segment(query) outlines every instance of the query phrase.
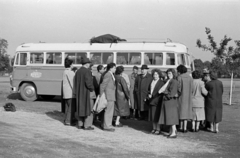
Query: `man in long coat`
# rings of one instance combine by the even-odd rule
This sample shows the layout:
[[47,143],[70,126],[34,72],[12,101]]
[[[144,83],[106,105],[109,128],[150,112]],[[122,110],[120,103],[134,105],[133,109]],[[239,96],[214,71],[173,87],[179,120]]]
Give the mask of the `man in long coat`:
[[148,106],[145,101],[146,101],[148,93],[149,87],[152,81],[152,74],[151,76],[148,72],[148,68],[149,69],[147,65],[142,65],[141,70],[142,74],[137,77],[135,81],[134,92],[135,90],[137,101],[137,106],[136,108],[138,111],[139,116],[140,120],[145,119],[147,119],[147,116],[146,116],[148,112]]
[[93,105],[90,104],[90,91],[91,93],[94,89],[92,74],[90,70],[89,71],[90,64],[90,60],[87,58],[83,58],[82,63],[83,66],[78,70],[77,71],[75,76],[74,85],[73,95],[76,96],[76,112],[78,119],[78,128],[83,128],[86,130],[92,130],[95,128],[91,127],[92,125],[93,120],[92,107]]
[[136,105],[135,105],[137,100],[136,97],[134,90],[135,82],[135,80],[138,75],[138,68],[139,67],[135,66],[133,68],[133,73],[129,75],[130,83],[130,109],[132,117],[135,118],[135,113]]
[[113,128],[112,127],[112,122],[114,110],[114,103],[116,100],[116,91],[115,78],[113,74],[114,73],[115,73],[116,68],[116,64],[114,63],[109,63],[107,66],[107,70],[104,76],[103,75],[103,80],[100,85],[100,97],[105,93],[106,98],[107,102],[107,106],[102,117],[102,124],[101,126],[104,131],[108,131],[113,132],[116,130]]

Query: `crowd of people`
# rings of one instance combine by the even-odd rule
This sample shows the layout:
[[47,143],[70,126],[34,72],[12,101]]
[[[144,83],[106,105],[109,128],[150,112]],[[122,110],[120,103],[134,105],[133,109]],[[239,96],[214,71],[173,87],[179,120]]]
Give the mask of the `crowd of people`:
[[[82,67],[73,71],[73,61],[67,58],[65,60],[65,70],[63,74],[63,79],[62,92],[65,103],[65,110],[64,125],[78,126],[76,128],[87,130],[94,130],[93,125],[93,120],[101,121],[101,130],[114,132],[117,127],[122,127],[121,118],[128,118],[140,120],[146,120],[152,122],[152,131],[149,131],[150,134],[167,136],[167,138],[177,138],[177,133],[181,132],[185,133],[189,131],[194,132],[198,132],[202,124],[208,131],[215,133],[219,133],[219,124],[222,120],[222,102],[223,86],[222,82],[217,79],[217,73],[205,69],[203,74],[196,70],[189,74],[185,65],[179,65],[176,70],[171,68],[165,72],[158,69],[154,69],[149,73],[148,65],[142,65],[140,74],[138,66],[133,66],[132,72],[129,76],[124,71],[124,66],[118,66],[114,63],[109,63],[105,68],[102,64],[97,66],[97,73],[93,76],[92,69],[92,64],[88,58],[82,58]],[[105,96],[107,104],[105,109],[100,113],[95,115],[93,112],[93,107],[96,100],[97,96]],[[163,133],[163,127],[170,127],[168,135]],[[189,121],[191,121],[191,126],[187,126]]]

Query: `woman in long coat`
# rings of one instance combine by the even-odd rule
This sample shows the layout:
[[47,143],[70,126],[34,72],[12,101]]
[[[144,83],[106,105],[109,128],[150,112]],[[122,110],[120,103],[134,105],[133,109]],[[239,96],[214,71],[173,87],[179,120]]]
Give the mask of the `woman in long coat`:
[[193,83],[193,94],[192,98],[193,106],[192,112],[193,111],[192,129],[192,132],[197,132],[199,131],[199,127],[200,121],[204,121],[205,119],[204,101],[204,96],[206,96],[208,92],[207,91],[205,88],[205,85],[201,78],[201,73],[197,70],[193,72],[192,71]]
[[153,129],[151,133],[152,134],[158,135],[161,134],[160,129],[160,124],[158,124],[159,119],[160,115],[161,104],[162,102],[163,94],[159,94],[158,92],[164,84],[164,82],[160,79],[162,76],[162,74],[160,70],[158,69],[153,69],[152,72],[153,79],[150,85],[149,90],[149,95],[148,99],[149,105],[149,122],[150,120],[153,124]]
[[123,71],[122,67],[120,66],[119,65],[116,69],[115,75],[116,93],[116,99],[114,112],[114,116],[117,116],[115,123],[116,128],[117,127],[121,127],[123,126],[120,122],[120,117],[123,116],[128,116],[130,115],[129,102],[129,90],[127,86],[127,84],[125,80],[121,75]]
[[163,93],[163,100],[162,104],[160,117],[159,120],[159,124],[163,124],[171,126],[169,134],[168,133],[168,138],[177,138],[177,134],[176,127],[179,123],[178,103],[177,99],[176,95],[177,96],[178,83],[176,79],[175,80],[176,76],[175,71],[174,69],[168,69],[167,72],[168,80],[164,86],[167,86],[165,91]]
[[217,80],[217,74],[213,72],[209,72],[211,73],[207,76],[211,78],[211,81],[207,82],[205,86],[208,92],[208,94],[206,98],[206,119],[211,125],[210,131],[218,133],[219,131],[218,127],[220,122],[222,121],[222,101],[223,89],[223,85],[221,81]]
[[178,97],[179,105],[179,111],[180,127],[180,131],[184,132],[185,134],[187,131],[187,122],[188,120],[192,120],[192,96],[193,84],[193,80],[190,75],[185,72],[187,72],[187,68],[183,65],[179,65],[177,68],[178,74],[179,74],[177,78],[178,82],[178,91],[179,99]]

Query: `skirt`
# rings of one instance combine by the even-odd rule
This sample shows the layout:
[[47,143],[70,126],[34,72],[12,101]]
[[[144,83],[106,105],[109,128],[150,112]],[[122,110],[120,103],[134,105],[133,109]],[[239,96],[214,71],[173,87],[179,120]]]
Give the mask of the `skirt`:
[[153,122],[158,123],[160,115],[160,105],[156,106],[150,105],[148,112],[148,121],[152,121]]
[[192,108],[193,114],[193,119],[194,121],[198,121],[205,120],[205,112],[204,107],[194,107]]

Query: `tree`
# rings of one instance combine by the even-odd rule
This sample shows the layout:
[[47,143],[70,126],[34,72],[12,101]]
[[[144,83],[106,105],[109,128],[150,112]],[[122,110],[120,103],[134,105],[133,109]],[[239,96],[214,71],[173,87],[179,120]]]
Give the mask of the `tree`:
[[201,72],[202,72],[202,71],[204,67],[204,65],[201,59],[195,59],[194,62],[195,69]]
[[[205,51],[209,51],[213,53],[216,57],[217,58],[212,60],[215,62],[213,65],[215,70],[224,68],[225,72],[229,75],[232,73],[234,73],[234,75],[238,74],[238,68],[240,65],[240,40],[235,40],[236,47],[235,48],[232,46],[227,47],[228,43],[229,42],[233,39],[229,38],[225,35],[219,44],[219,47],[217,44],[214,39],[214,38],[211,34],[211,29],[206,27],[205,30],[209,44],[210,45],[202,44],[202,43],[200,39],[197,39],[197,43],[196,41],[197,46]],[[216,63],[217,62],[221,62],[223,64]],[[218,68],[215,66],[219,66]]]
[[0,54],[4,55],[7,53],[6,49],[7,51],[8,44],[7,40],[3,39],[0,38]]
[[0,38],[0,72],[4,72],[2,71],[7,72],[5,71],[9,72],[10,68],[9,60],[10,60],[8,53],[7,55],[7,50],[8,44],[7,40],[3,39]]

